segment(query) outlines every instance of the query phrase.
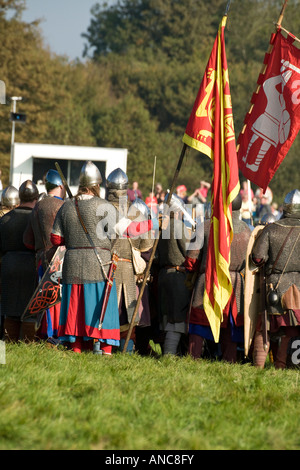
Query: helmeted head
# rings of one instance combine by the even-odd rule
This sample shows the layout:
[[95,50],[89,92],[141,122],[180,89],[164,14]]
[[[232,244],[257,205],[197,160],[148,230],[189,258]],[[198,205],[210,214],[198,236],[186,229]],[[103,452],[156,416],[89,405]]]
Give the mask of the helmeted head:
[[232,202],[232,211],[240,211],[242,204],[242,197],[240,193],[238,193],[238,194],[234,199]]
[[121,168],[117,168],[110,173],[107,178],[106,185],[108,189],[127,190],[128,188],[128,178],[126,174]]
[[37,186],[30,180],[26,180],[26,181],[22,183],[19,189],[19,194],[20,202],[33,202],[33,201],[38,199],[39,195],[39,192]]
[[300,217],[300,191],[297,189],[293,189],[295,190],[290,191],[285,197],[283,205],[283,212],[284,216],[293,216]]
[[263,215],[260,221],[260,225],[267,225],[271,223],[273,223],[277,220],[275,216],[272,214],[271,214],[268,213]]
[[62,186],[63,184],[62,180],[57,170],[50,169],[47,173],[45,179],[45,185],[47,192],[48,192],[54,189],[59,186]]
[[1,203],[2,207],[6,207],[7,208],[12,209],[20,204],[19,191],[14,186],[10,185],[3,190],[1,197]]
[[102,177],[100,172],[97,166],[91,161],[88,161],[82,166],[79,178],[79,188],[84,187],[88,188],[93,186],[100,185],[102,181]]

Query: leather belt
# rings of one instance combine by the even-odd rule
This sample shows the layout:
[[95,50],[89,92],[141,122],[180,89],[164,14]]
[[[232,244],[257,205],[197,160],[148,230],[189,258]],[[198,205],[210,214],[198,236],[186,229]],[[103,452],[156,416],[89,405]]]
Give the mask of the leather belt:
[[99,246],[91,247],[93,246],[85,246],[81,247],[70,247],[66,248],[69,250],[82,249],[90,249],[97,248],[102,250],[111,251],[110,249],[101,247]]
[[185,267],[183,266],[169,266],[167,265],[163,267],[166,269],[175,269],[176,271],[185,273],[186,271]]

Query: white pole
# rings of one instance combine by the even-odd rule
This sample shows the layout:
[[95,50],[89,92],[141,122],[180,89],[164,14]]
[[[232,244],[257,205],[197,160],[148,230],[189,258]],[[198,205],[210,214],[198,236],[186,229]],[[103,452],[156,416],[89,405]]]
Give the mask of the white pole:
[[151,210],[151,217],[153,217],[153,209],[154,203],[153,199],[155,195],[154,192],[154,188],[156,173],[156,157],[155,155],[154,164],[153,174],[152,189],[151,204],[150,208]]
[[155,181],[156,165],[156,157],[155,155],[154,164],[153,177],[152,188],[152,192],[154,195],[154,187]]
[[[14,157],[14,149],[15,129],[15,122],[16,121],[12,120],[12,127],[11,146],[11,150],[10,169],[10,174],[9,183],[11,186],[13,177]],[[12,105],[12,112],[15,113],[16,113],[16,101],[18,101],[22,100],[22,97],[18,97],[14,96],[15,97],[11,97]]]
[[249,211],[250,215],[251,223],[253,223],[252,218],[252,206],[251,189],[251,185],[250,180],[247,180],[248,188],[248,201]]

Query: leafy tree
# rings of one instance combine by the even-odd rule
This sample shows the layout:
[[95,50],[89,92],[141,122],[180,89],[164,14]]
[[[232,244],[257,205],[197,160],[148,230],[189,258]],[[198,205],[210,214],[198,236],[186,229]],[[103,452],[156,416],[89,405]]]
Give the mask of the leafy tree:
[[1,167],[4,177],[4,183],[8,184],[8,178],[10,161],[11,125],[9,121],[11,96],[20,96],[24,99],[18,103],[18,112],[25,112],[27,117],[25,125],[16,124],[15,142],[22,142],[85,145],[94,145],[95,141],[93,137],[92,127],[86,109],[83,105],[81,97],[87,86],[88,77],[82,73],[82,68],[78,65],[71,64],[64,58],[56,56],[44,47],[42,38],[38,29],[38,22],[31,24],[23,23],[20,17],[24,3],[17,0],[1,3],[8,8],[15,8],[15,14],[9,19],[4,14],[0,14],[0,36],[1,40],[0,59],[2,65],[1,70],[1,78],[6,84],[7,106],[0,106],[0,145]]
[[[22,21],[22,12],[26,5],[26,0],[0,0],[1,78],[6,84],[7,106],[0,105],[0,148],[1,168],[4,174],[4,183],[8,182],[10,155],[11,125],[9,118],[10,97],[15,95],[24,97],[18,104],[18,111],[27,113],[26,125],[16,125],[16,141],[77,145],[91,145],[129,148],[128,173],[130,180],[137,179],[145,195],[151,190],[154,157],[157,156],[156,178],[166,189],[171,183],[182,147],[182,137],[197,94],[219,25],[227,4],[226,0],[212,0],[208,2],[192,0],[119,0],[110,7],[104,2],[95,4],[91,11],[91,23],[84,35],[86,42],[84,54],[86,62],[71,62],[65,57],[56,56],[44,46],[37,21],[29,25]],[[236,139],[240,133],[269,43],[269,39],[282,7],[282,0],[251,0],[244,2],[232,0],[225,35]],[[185,183],[191,193],[201,179],[212,180],[212,163],[209,158],[189,148],[178,179],[178,184]],[[299,136],[270,184],[278,203],[287,191],[298,185],[297,157],[300,149]],[[283,26],[297,35],[299,24],[299,0],[290,0],[284,16]]]
[[[166,0],[123,0],[110,7],[104,4],[96,4],[92,11],[93,18],[87,32],[84,36],[87,40],[85,54],[90,55],[95,63],[103,65],[109,70],[112,94],[120,99],[125,97],[127,93],[138,100],[142,100],[151,120],[158,121],[157,132],[166,137],[166,141],[176,141],[180,143],[195,99],[226,3],[222,0],[213,0],[209,2]],[[235,121],[236,139],[240,133],[250,102],[269,42],[270,34],[275,31],[273,23],[277,21],[282,5],[282,0],[250,0],[246,2],[232,1],[225,33],[226,48]],[[181,177],[185,177],[187,186],[196,187],[203,176],[211,179],[211,165],[203,155],[191,151],[188,158],[192,168],[188,171],[188,165],[182,169]],[[293,0],[285,12],[285,23],[297,30],[296,18],[299,1]],[[172,178],[174,153],[165,148],[164,161],[169,180]],[[280,193],[279,189],[283,184],[279,182],[282,176],[277,173],[271,185],[275,195]],[[296,152],[299,144],[297,139],[289,153],[289,165],[294,166]],[[158,167],[158,178],[167,174]],[[177,160],[181,151],[177,147]],[[291,184],[296,185],[296,181],[292,178]],[[143,174],[141,170],[140,180]]]

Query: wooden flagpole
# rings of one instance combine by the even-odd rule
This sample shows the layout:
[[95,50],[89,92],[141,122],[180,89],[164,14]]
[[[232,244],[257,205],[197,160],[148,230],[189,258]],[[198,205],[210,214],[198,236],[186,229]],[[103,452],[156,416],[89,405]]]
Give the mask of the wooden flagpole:
[[[300,39],[293,34],[289,31],[283,27],[281,26],[280,25],[281,30],[285,32],[286,34],[290,36],[296,41],[300,43]],[[277,23],[274,24],[277,26]]]
[[[163,220],[159,223],[159,231],[158,235],[155,240],[152,250],[150,258],[148,262],[143,281],[139,290],[139,294],[137,300],[129,328],[125,342],[122,352],[125,353],[127,349],[128,343],[132,332],[139,307],[145,288],[155,254],[162,231],[163,227]],[[178,162],[174,175],[172,183],[164,209],[163,219],[167,212],[167,207],[169,207],[171,200],[175,187],[177,178],[179,174],[187,148],[187,144],[184,144]]]
[[288,0],[285,0],[280,13],[279,20],[278,18],[277,26],[281,26],[281,24],[283,20],[285,10],[287,6]]

